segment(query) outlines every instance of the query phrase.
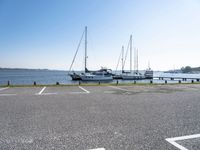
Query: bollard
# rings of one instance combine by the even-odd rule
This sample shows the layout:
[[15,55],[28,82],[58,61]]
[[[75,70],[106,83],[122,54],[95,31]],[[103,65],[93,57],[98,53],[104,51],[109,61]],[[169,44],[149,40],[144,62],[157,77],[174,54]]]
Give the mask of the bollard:
[[59,85],[59,82],[56,82],[56,85]]
[[181,80],[179,80],[179,85],[181,82]]
[[116,85],[118,85],[118,81],[117,79]]
[[7,86],[10,86],[10,81],[8,81],[7,84]]
[[191,83],[194,83],[194,80],[191,80]]
[[100,80],[98,84],[100,85]]
[[165,80],[165,84],[167,84],[167,80]]
[[79,85],[81,85],[81,82],[79,80]]
[[35,80],[33,84],[34,84],[35,87],[36,85],[36,81]]
[[136,81],[134,79],[134,84],[136,84]]
[[198,82],[200,81],[199,79],[198,79],[195,80]]
[[171,80],[174,80],[174,78],[171,78]]
[[150,80],[150,84],[154,83],[152,82],[154,81]]

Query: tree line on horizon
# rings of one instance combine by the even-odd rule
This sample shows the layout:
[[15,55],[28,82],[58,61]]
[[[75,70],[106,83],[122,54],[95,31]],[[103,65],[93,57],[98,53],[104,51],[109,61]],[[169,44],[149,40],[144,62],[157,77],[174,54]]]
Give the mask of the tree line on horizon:
[[192,68],[191,66],[185,66],[187,67],[182,67],[181,70],[183,73],[191,73],[197,71],[195,72],[199,72],[200,71],[200,67],[196,67]]

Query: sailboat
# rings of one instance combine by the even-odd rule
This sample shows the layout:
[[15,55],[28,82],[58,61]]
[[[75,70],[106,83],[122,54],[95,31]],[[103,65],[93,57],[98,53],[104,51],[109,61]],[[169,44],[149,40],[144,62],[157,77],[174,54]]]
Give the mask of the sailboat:
[[[135,60],[135,69],[133,72],[132,67],[132,36],[131,34],[129,42],[130,46],[130,72],[126,72],[122,70],[123,71],[122,75],[122,79],[125,80],[140,80],[145,78],[144,75],[143,76],[140,72],[139,74],[138,67],[138,61],[137,64]],[[137,54],[137,62],[138,60],[138,52]],[[126,60],[125,58],[123,65],[125,65],[125,60]]]
[[[118,61],[115,73],[113,76],[113,79],[122,79],[122,75],[124,71],[124,64],[123,66],[124,60],[124,46],[122,46],[122,48]],[[120,61],[121,59],[121,64],[122,68],[121,73],[119,72],[117,72]]]
[[[84,63],[85,61],[84,68],[84,72],[79,74],[78,74],[74,72],[70,74],[70,75],[72,79],[72,80],[76,80],[91,81],[109,81],[113,80],[112,74],[112,70],[105,68],[101,68],[100,70],[94,71],[89,71],[87,68],[87,57],[88,59],[87,52],[87,27],[86,25],[85,30],[81,38],[82,41],[83,35],[85,35],[85,52]],[[72,65],[70,67],[70,71],[76,56],[79,48],[80,46],[81,41],[80,41],[76,52],[74,58],[72,62]]]
[[147,79],[153,79],[153,71],[150,67],[150,63],[148,63],[148,67],[145,72],[144,75],[146,80]]

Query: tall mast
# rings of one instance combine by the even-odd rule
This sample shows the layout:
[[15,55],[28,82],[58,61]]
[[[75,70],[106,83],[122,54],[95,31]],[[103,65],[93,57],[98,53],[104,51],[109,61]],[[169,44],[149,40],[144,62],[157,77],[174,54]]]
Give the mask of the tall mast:
[[121,57],[122,65],[122,74],[124,70],[124,46],[122,46],[122,59]]
[[134,48],[134,73],[136,73],[137,69],[137,55],[136,48]]
[[87,70],[87,25],[85,28],[85,73]]
[[138,47],[136,50],[136,55],[137,57],[136,62],[137,60],[136,65],[136,71],[138,74]]
[[130,35],[130,73],[132,73],[132,35]]
[[148,69],[150,69],[150,61],[148,61]]

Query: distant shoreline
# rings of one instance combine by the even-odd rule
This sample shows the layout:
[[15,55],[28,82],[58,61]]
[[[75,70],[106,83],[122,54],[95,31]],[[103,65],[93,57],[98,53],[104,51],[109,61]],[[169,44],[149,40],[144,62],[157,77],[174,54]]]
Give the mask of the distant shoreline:
[[34,71],[68,71],[66,70],[61,70],[47,69],[37,69],[23,68],[0,68],[0,70],[21,70]]

